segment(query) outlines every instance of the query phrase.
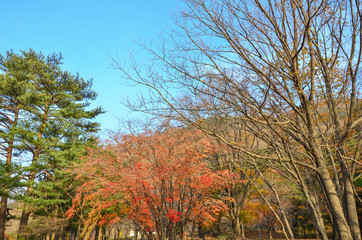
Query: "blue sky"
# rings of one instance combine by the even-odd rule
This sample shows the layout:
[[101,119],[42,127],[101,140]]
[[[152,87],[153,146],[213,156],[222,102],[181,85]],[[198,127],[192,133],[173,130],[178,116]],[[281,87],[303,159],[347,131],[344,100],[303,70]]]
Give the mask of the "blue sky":
[[114,129],[118,127],[117,117],[127,118],[131,115],[128,110],[120,104],[121,97],[128,95],[131,98],[142,90],[125,86],[119,72],[111,68],[111,56],[117,55],[122,59],[127,60],[132,50],[140,60],[147,61],[147,57],[137,46],[134,41],[140,40],[149,41],[158,37],[159,33],[172,27],[172,16],[177,10],[178,0],[82,0],[0,0],[0,18],[1,24],[0,53],[4,54],[7,50],[27,50],[31,48],[46,54],[62,52],[64,59],[63,70],[68,70],[73,73],[79,72],[80,76],[86,79],[93,78],[93,89],[99,93],[94,106],[103,106],[107,113],[97,118],[101,125],[102,129]]

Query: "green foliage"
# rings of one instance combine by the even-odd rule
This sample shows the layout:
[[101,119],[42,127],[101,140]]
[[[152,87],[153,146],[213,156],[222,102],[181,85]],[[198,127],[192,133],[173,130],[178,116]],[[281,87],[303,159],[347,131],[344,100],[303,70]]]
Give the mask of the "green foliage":
[[[0,161],[0,196],[10,197],[15,198],[16,196],[15,192],[9,191],[7,190],[10,189],[16,189],[22,186],[22,185],[20,181],[20,166],[12,164],[13,165],[9,165]],[[11,173],[11,175],[10,175],[6,173]]]
[[[69,187],[74,180],[66,171],[72,163],[77,162],[81,155],[85,154],[86,147],[93,143],[95,139],[94,133],[98,131],[99,124],[92,120],[104,111],[100,108],[90,109],[91,101],[95,100],[97,94],[91,89],[92,81],[86,81],[77,74],[73,75],[66,71],[61,71],[62,59],[62,54],[54,54],[45,56],[30,49],[29,51],[22,51],[18,54],[11,51],[6,53],[6,56],[0,56],[0,111],[0,140],[5,143],[1,151],[4,156],[8,148],[12,146],[12,159],[21,163],[22,169],[22,182],[27,188],[27,192],[23,199],[26,203],[30,205],[40,213],[49,213],[50,210],[58,212],[62,205],[67,205],[69,197]],[[2,168],[12,180],[8,182],[19,182],[14,176],[14,170]],[[9,188],[16,187],[9,184]],[[14,121],[15,115],[19,117]]]

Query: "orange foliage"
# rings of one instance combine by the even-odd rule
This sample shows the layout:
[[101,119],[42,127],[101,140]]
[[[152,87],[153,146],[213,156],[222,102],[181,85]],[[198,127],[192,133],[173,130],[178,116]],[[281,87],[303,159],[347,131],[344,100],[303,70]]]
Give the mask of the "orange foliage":
[[71,217],[86,206],[91,209],[88,213],[87,219],[99,219],[98,225],[117,221],[122,216],[126,215],[146,231],[155,231],[159,234],[165,229],[177,229],[179,234],[183,234],[183,230],[189,219],[201,221],[214,221],[215,214],[224,209],[225,205],[220,201],[212,198],[213,192],[219,188],[224,187],[230,182],[230,173],[226,171],[212,172],[206,165],[204,160],[209,154],[213,154],[217,150],[210,139],[199,131],[173,128],[169,128],[164,131],[147,131],[138,135],[127,135],[117,134],[101,148],[94,150],[90,150],[90,154],[82,165],[75,169],[79,179],[83,180],[83,185],[78,189],[77,194],[73,201],[73,206],[68,212],[68,217]]

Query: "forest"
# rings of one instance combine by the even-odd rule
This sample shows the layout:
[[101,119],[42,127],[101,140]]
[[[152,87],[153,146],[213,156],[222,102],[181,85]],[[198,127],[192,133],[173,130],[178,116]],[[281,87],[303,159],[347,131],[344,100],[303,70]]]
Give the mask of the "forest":
[[153,42],[139,42],[139,47],[152,57],[148,62],[142,62],[133,54],[126,60],[112,57],[112,65],[126,83],[142,89],[142,93],[135,98],[124,99],[123,104],[144,118],[125,122],[119,129],[110,129],[106,138],[100,136],[98,118],[105,110],[92,104],[97,96],[91,81],[63,69],[63,55],[55,53],[48,56],[30,49],[17,52],[10,50],[0,58],[0,239],[82,240],[151,239],[160,240],[235,239],[306,239],[361,240],[362,208],[362,86],[361,78],[362,41],[362,3],[358,0],[184,0],[175,18],[177,28],[163,34]]

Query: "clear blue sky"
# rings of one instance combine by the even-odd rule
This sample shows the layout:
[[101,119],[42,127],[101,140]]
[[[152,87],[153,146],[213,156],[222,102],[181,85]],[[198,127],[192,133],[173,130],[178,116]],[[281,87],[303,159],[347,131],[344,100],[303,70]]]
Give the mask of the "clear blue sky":
[[79,72],[80,76],[86,79],[93,78],[93,89],[99,93],[95,106],[101,106],[108,112],[96,120],[101,123],[101,129],[117,129],[117,117],[127,118],[129,114],[127,109],[120,104],[121,97],[127,95],[131,97],[140,91],[123,85],[120,73],[111,68],[111,57],[117,54],[121,58],[127,60],[130,51],[134,50],[139,59],[148,60],[133,41],[141,39],[147,41],[157,37],[161,31],[172,27],[172,16],[177,10],[178,0],[37,0],[0,0],[0,19],[1,23],[0,52],[2,54],[11,49],[16,51],[32,49],[48,54],[55,52],[62,52],[64,59],[63,70],[68,70],[73,73]]

